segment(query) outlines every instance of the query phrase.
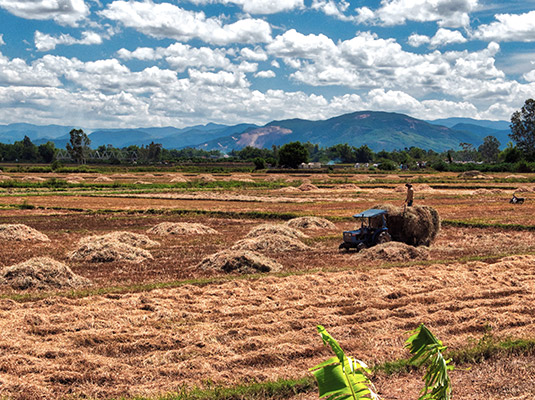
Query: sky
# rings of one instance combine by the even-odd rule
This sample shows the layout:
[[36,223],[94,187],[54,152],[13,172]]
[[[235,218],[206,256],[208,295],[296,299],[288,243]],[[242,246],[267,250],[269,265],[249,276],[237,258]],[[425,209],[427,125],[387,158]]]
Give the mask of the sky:
[[114,0],[0,0],[0,124],[19,123],[71,125],[87,129],[173,126],[178,128],[209,123],[232,125],[240,123],[266,124],[271,121],[295,118],[318,120],[362,110],[397,112],[427,120],[452,117],[498,120],[506,120],[530,98],[535,97],[535,0],[511,1],[464,0]]

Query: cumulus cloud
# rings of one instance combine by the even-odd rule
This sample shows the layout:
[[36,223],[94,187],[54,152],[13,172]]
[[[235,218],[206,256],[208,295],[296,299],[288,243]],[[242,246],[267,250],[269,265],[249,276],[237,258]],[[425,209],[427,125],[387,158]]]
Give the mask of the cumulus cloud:
[[443,28],[439,28],[435,35],[433,37],[429,37],[424,35],[412,34],[408,39],[409,44],[414,47],[418,47],[424,44],[428,44],[430,48],[435,48],[451,44],[465,43],[467,40],[460,31],[455,31]]
[[535,42],[535,11],[522,14],[499,14],[494,17],[498,20],[497,21],[484,25],[480,25],[474,33],[472,38],[488,41],[493,40],[491,41],[505,42],[510,41],[531,42]]
[[246,12],[252,14],[272,14],[290,11],[296,9],[303,9],[304,5],[303,0],[272,0],[268,1],[262,0],[189,0],[193,3],[198,4],[220,3],[218,4],[234,4],[239,6]]
[[254,49],[255,50],[245,47],[240,50],[240,52],[241,56],[246,59],[254,61],[265,61],[269,58],[268,57],[264,50],[258,47]]
[[225,49],[213,49],[206,47],[202,47],[196,48],[186,44],[179,43],[175,43],[166,48],[159,47],[155,49],[145,47],[130,51],[123,48],[118,51],[118,56],[122,59],[128,60],[135,59],[146,61],[152,61],[160,59],[165,59],[172,68],[179,72],[184,72],[188,67],[193,67],[209,69],[217,68],[222,69],[226,69],[230,67],[231,63],[226,54]]
[[349,3],[344,0],[337,1],[333,0],[313,0],[311,8],[322,12],[326,15],[344,21],[357,21],[357,16],[346,15],[345,13],[349,7]]
[[100,12],[103,17],[120,22],[126,27],[135,29],[147,35],[158,38],[170,38],[180,41],[188,41],[194,39],[200,39],[207,43],[219,45],[226,45],[232,43],[262,43],[271,41],[271,27],[267,22],[259,19],[246,18],[230,24],[224,24],[219,18],[207,18],[203,12],[195,12],[183,9],[169,3],[161,3],[157,4],[150,1],[139,2],[135,1],[113,1],[106,9]]
[[470,20],[470,13],[476,9],[478,5],[478,0],[436,0],[432,1],[426,0],[382,0],[381,7],[374,11],[367,7],[361,7],[356,10],[358,15],[357,20],[362,23],[375,23],[388,26],[399,25],[404,24],[408,21],[426,22],[433,21],[437,21],[440,26],[447,27],[468,27]]
[[3,39],[3,34],[0,34],[0,45],[5,45],[5,43]]
[[16,16],[27,19],[44,20],[52,20],[61,25],[77,26],[79,21],[85,19],[90,13],[89,7],[85,4],[84,0],[0,0],[0,7],[6,10],[10,13]]
[[274,78],[276,75],[274,71],[270,70],[266,70],[262,71],[260,71],[254,75],[256,76],[254,77],[261,78]]
[[82,33],[82,39],[74,39],[71,35],[67,34],[62,34],[56,37],[36,31],[34,35],[35,46],[38,51],[47,51],[55,49],[57,45],[73,45],[77,44],[86,45],[91,45],[100,44],[104,41],[101,35],[97,33],[88,31]]

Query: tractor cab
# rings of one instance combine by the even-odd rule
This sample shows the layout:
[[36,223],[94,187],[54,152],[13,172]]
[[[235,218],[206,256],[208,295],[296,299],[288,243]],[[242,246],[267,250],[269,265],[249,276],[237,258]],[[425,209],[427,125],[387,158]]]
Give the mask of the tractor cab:
[[357,219],[360,227],[354,230],[343,232],[343,243],[339,245],[339,249],[344,249],[348,251],[351,249],[355,249],[359,251],[365,248],[390,241],[391,239],[386,222],[387,211],[380,209],[370,209],[354,215],[353,217]]

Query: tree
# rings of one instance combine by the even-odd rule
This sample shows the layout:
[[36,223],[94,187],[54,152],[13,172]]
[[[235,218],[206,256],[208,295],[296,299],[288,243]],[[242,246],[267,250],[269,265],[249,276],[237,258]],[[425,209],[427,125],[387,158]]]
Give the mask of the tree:
[[301,143],[297,141],[298,142],[291,142],[286,144],[281,147],[278,153],[278,164],[281,166],[285,166],[291,168],[296,168],[302,163],[308,162],[308,152],[305,146]]
[[500,151],[500,143],[495,136],[486,136],[483,141],[483,142],[478,148],[478,152],[482,159],[486,162],[496,162],[498,158]]
[[38,151],[39,155],[43,161],[47,163],[51,163],[54,159],[56,149],[54,143],[50,141],[46,143],[38,146]]
[[512,140],[516,142],[517,147],[525,154],[526,158],[531,159],[535,159],[535,100],[531,99],[527,99],[520,111],[513,112],[511,119],[511,134],[509,134]]
[[33,162],[37,161],[37,147],[33,144],[31,140],[28,136],[24,136],[22,143],[20,158],[23,160],[29,161],[33,161]]
[[89,146],[91,142],[88,136],[84,133],[82,129],[72,129],[69,134],[70,134],[70,141],[67,143],[66,148],[71,158],[79,164],[85,163],[86,155],[89,150]]

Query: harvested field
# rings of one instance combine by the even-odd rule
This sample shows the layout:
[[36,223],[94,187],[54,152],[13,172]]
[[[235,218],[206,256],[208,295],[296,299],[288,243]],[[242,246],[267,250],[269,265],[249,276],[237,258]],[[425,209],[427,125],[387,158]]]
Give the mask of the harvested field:
[[0,240],[9,241],[39,241],[46,242],[50,239],[44,234],[26,225],[22,224],[0,224]]
[[289,220],[287,223],[289,227],[299,229],[327,230],[332,230],[336,229],[336,225],[328,220],[324,218],[316,217],[299,217]]
[[214,229],[199,223],[181,223],[163,222],[149,229],[147,233],[151,234],[160,235],[190,235],[194,234],[198,235],[217,234],[218,232]]
[[228,250],[219,252],[204,259],[196,267],[202,270],[218,270],[227,273],[238,273],[243,274],[263,272],[276,272],[281,271],[283,267],[275,261],[258,253],[251,251],[239,249],[241,250]]
[[67,265],[47,257],[36,257],[22,263],[0,269],[0,286],[7,286],[16,290],[40,290],[63,289],[70,289],[79,288],[91,285],[89,280],[73,273]]
[[98,263],[120,261],[124,261],[136,263],[142,263],[147,260],[153,259],[151,253],[144,249],[124,243],[113,241],[107,241],[86,239],[81,241],[76,249],[68,254],[68,258],[72,260]]
[[126,244],[131,246],[138,247],[147,248],[156,247],[160,245],[159,243],[150,239],[147,235],[124,231],[116,231],[104,235],[100,235],[85,237],[80,240],[79,244],[82,245],[93,243],[98,243],[117,242]]
[[235,250],[262,251],[280,252],[309,250],[311,248],[295,238],[284,235],[267,233],[267,234],[256,237],[243,239],[235,243],[230,249]]

